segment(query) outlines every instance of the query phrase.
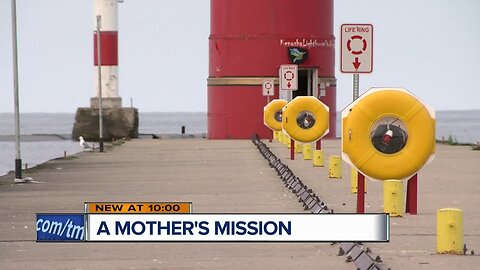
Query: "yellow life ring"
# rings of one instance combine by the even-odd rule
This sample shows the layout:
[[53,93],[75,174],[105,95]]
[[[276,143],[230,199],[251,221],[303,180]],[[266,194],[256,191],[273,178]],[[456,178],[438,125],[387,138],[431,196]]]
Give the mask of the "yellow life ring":
[[283,129],[293,140],[306,143],[314,142],[320,139],[329,132],[329,108],[319,100],[312,96],[298,96],[286,105],[283,109],[283,119],[282,121]]
[[[405,179],[415,174],[433,157],[435,150],[435,118],[434,111],[406,90],[399,88],[387,88],[385,89],[371,89],[342,111],[342,154],[345,160],[370,179],[374,180]],[[383,148],[381,144],[387,145],[391,143],[393,132],[397,132],[396,139],[400,142],[396,145],[392,145],[391,149]],[[380,138],[381,143],[378,143],[377,130],[384,129],[379,133],[384,136]],[[383,119],[396,119],[389,122]]]
[[275,131],[281,131],[282,129],[282,109],[286,104],[287,106],[287,101],[282,99],[274,99],[268,104],[264,107],[264,124],[271,129]]

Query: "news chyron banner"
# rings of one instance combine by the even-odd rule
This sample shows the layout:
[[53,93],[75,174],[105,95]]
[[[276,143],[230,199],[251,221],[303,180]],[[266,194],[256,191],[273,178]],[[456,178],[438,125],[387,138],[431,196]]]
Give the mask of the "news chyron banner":
[[159,215],[149,214],[90,214],[87,218],[87,236],[86,241],[143,241],[170,242],[389,242],[389,216],[385,214],[288,214],[281,213],[271,214],[239,214],[235,213],[229,214],[224,213],[216,214],[196,213],[198,214],[163,214]]
[[121,213],[135,213],[139,214],[154,213],[158,214],[167,213],[192,213],[192,202],[85,202],[84,207],[84,213],[78,214],[49,214],[45,213],[37,214],[36,221],[37,241],[41,242],[46,241],[86,241],[87,218],[89,213],[100,213],[104,214]]
[[120,202],[85,202],[85,213],[192,213],[192,202],[130,202],[126,203]]
[[36,219],[37,242],[50,241],[74,241],[81,242],[85,241],[85,223],[86,219],[85,214],[37,214]]
[[388,214],[382,213],[356,214],[309,214],[262,213],[194,213],[188,212],[182,213],[180,209],[192,209],[191,205],[183,205],[183,203],[133,203],[85,203],[85,213],[79,214],[37,214],[37,241],[121,242],[388,242],[390,233],[390,219]]

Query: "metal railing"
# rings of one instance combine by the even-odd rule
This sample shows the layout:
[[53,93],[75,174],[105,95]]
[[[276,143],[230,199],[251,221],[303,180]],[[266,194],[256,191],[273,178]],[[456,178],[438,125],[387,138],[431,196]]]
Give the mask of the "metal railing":
[[[301,203],[305,211],[309,211],[314,214],[332,214],[334,213],[333,209],[329,209],[325,202],[321,200],[317,194],[305,184],[293,172],[288,166],[281,162],[281,160],[258,138],[257,134],[253,134],[252,141],[256,146],[261,154],[268,162],[270,167],[274,169],[287,188],[298,197],[298,202]],[[380,256],[375,256],[368,247],[364,246],[362,243],[348,242],[343,242],[341,243],[331,243],[334,245],[338,245],[339,249],[338,256],[346,256],[345,262],[348,263],[353,262],[356,269],[363,270],[379,270],[383,269],[382,260]]]

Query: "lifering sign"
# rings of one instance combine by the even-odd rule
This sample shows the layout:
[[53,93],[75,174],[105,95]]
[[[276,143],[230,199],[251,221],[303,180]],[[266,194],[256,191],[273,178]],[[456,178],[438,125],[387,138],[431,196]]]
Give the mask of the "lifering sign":
[[346,73],[371,73],[373,70],[373,26],[370,24],[343,24],[341,27],[341,51],[340,56],[341,72]]
[[294,91],[298,89],[298,66],[296,65],[281,65],[280,68],[280,89],[283,90],[290,90]]
[[274,83],[273,79],[264,79],[262,83],[262,92],[263,96],[273,96],[274,94]]

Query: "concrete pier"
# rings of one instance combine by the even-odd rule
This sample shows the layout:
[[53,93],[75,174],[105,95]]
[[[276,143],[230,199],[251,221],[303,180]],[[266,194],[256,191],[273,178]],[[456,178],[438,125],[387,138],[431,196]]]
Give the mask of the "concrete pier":
[[[35,213],[64,213],[83,212],[83,202],[91,201],[193,201],[193,212],[295,213],[304,211],[295,196],[287,189],[250,141],[210,141],[203,139],[179,139],[157,140],[143,139],[130,141],[103,153],[83,152],[71,158],[54,160],[30,170],[26,175],[41,183],[11,184],[11,176],[0,177],[0,260],[4,269],[247,269],[357,269],[353,264],[345,262],[345,256],[337,256],[339,247],[326,243],[273,244],[219,243],[84,243],[35,243]],[[471,248],[480,253],[480,222],[478,177],[480,173],[480,153],[467,147],[438,145],[436,160],[419,173],[419,200],[418,215],[391,219],[391,242],[382,244],[366,243],[375,255],[380,255],[386,269],[475,269],[480,263],[480,256],[435,255],[435,235],[436,209],[451,207],[463,209],[465,240],[469,255]],[[328,167],[313,167],[311,161],[289,159],[290,152],[284,145],[275,142],[268,144],[274,153],[285,163],[336,212],[355,212],[355,195],[350,192],[349,177],[333,182],[328,179]],[[366,213],[383,212],[383,183],[370,182],[366,199]],[[340,154],[340,141],[324,140],[321,145],[326,157]],[[350,176],[350,168],[343,163],[343,175]]]

